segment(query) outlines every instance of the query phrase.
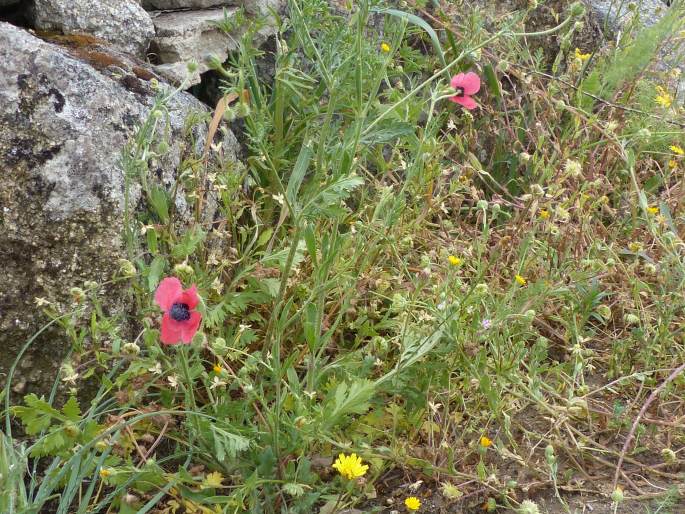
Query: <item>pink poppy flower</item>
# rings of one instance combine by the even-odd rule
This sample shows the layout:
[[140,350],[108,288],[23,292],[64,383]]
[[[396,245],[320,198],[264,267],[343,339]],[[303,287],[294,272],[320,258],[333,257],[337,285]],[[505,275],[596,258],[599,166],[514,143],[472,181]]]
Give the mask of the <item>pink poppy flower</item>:
[[448,99],[459,104],[469,110],[475,109],[479,106],[471,96],[479,91],[481,83],[479,76],[473,72],[466,73],[460,73],[452,77],[450,86],[458,92]]
[[190,343],[198,329],[202,318],[201,314],[193,309],[199,304],[199,298],[196,286],[192,285],[189,289],[184,290],[179,279],[174,277],[167,277],[160,283],[155,294],[155,301],[164,312],[161,327],[161,341],[165,344],[175,345],[182,342],[186,344]]

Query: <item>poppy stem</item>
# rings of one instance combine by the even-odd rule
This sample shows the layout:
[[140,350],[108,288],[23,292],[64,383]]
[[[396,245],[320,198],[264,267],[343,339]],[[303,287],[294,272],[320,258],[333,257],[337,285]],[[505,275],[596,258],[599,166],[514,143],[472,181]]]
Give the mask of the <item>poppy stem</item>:
[[[189,403],[192,411],[196,413],[197,409],[194,393],[194,389],[188,361],[187,349],[187,345],[181,343],[180,347],[181,363],[185,381],[186,403]],[[200,434],[200,429],[199,422],[196,416],[192,415],[193,421],[198,438]]]

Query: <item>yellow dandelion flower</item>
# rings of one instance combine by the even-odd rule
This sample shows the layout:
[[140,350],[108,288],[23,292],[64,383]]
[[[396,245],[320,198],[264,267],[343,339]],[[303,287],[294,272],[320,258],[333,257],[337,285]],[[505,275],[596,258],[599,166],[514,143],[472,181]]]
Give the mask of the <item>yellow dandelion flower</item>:
[[354,453],[348,456],[342,453],[341,453],[335,461],[332,467],[338,471],[340,475],[350,480],[352,480],[364,476],[370,466],[361,464],[363,460]]
[[591,56],[591,53],[582,53],[580,49],[576,47],[575,52],[575,58],[583,62],[588,60]]
[[655,98],[655,102],[662,107],[669,108],[672,104],[673,99],[669,92],[660,86],[656,86],[657,95]]
[[673,145],[668,148],[675,154],[680,155],[685,155],[685,150],[681,147],[677,145]]
[[515,280],[519,285],[523,286],[527,285],[527,280],[522,276],[518,274],[514,276]]
[[651,206],[646,208],[647,212],[652,215],[657,215],[655,214],[659,213],[659,207],[655,206]]
[[380,46],[381,50],[385,53],[389,53],[391,51],[391,47],[385,42],[383,42]]
[[221,374],[223,370],[219,364],[215,364],[213,367],[213,371],[217,374]]
[[550,212],[546,209],[540,209],[539,212],[539,217],[544,220],[546,220],[550,218]]
[[404,503],[408,510],[413,511],[417,511],[420,509],[421,505],[421,501],[416,497],[412,496],[405,499]]
[[488,447],[492,446],[493,442],[491,439],[486,436],[482,436],[479,441],[480,446],[484,448],[488,448]]
[[461,265],[463,261],[459,258],[453,255],[450,255],[448,258],[449,263],[453,266],[457,266]]

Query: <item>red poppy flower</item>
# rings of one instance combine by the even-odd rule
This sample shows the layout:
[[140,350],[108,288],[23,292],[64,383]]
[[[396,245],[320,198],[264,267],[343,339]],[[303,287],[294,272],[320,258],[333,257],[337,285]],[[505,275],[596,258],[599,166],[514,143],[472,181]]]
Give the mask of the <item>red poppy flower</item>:
[[183,290],[180,280],[174,277],[167,277],[160,283],[155,294],[155,301],[164,312],[161,327],[161,343],[174,345],[182,342],[186,344],[190,343],[198,329],[202,318],[201,314],[193,309],[199,304],[199,298],[196,286],[192,285],[189,289]]
[[479,105],[469,96],[478,92],[481,85],[481,81],[478,75],[472,71],[465,74],[460,73],[452,77],[451,82],[451,86],[458,92],[453,96],[448,99],[461,105],[468,110],[476,109]]

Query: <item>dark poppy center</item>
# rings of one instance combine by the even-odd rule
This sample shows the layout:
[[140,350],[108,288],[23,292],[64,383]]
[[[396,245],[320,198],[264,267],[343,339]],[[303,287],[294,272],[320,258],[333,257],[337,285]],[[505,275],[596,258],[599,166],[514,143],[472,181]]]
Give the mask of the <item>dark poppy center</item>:
[[174,303],[170,310],[170,317],[176,321],[185,321],[190,319],[190,313],[188,305],[184,303]]
[[462,97],[464,96],[464,89],[460,87],[456,87],[458,88],[455,88],[456,92],[457,93],[453,96]]

